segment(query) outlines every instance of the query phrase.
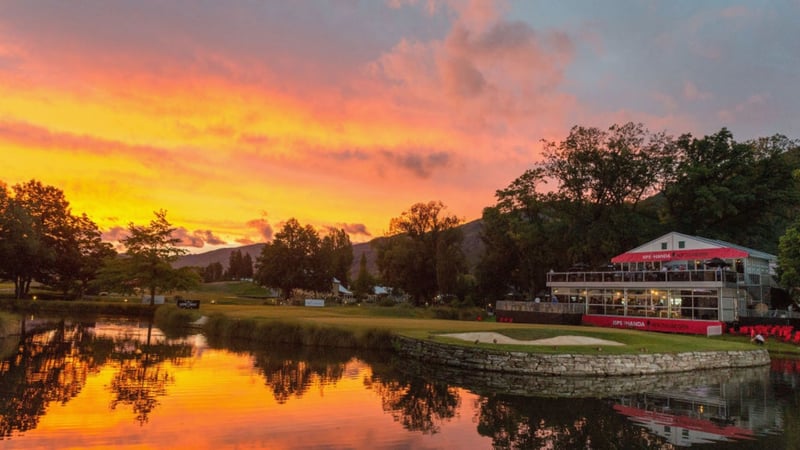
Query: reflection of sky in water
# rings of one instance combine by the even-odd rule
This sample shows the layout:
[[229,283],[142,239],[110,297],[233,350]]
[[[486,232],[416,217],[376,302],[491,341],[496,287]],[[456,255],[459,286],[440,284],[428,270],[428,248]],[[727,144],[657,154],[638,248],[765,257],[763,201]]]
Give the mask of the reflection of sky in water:
[[[0,371],[1,420],[5,426],[28,423],[25,433],[13,432],[2,444],[2,448],[105,448],[229,448],[234,446],[265,448],[475,448],[602,447],[604,442],[625,446],[657,445],[666,448],[708,442],[723,449],[743,438],[754,439],[766,448],[783,448],[794,439],[784,427],[786,413],[800,415],[796,399],[800,364],[736,370],[653,378],[649,385],[669,388],[609,398],[547,398],[524,395],[501,394],[437,370],[422,374],[405,362],[398,367],[384,361],[356,358],[335,350],[287,349],[249,353],[210,348],[201,335],[172,340],[155,328],[149,330],[150,346],[146,346],[148,334],[147,323],[99,323],[53,329],[23,343],[20,355],[4,362]],[[26,410],[27,404],[42,404],[42,409]]]

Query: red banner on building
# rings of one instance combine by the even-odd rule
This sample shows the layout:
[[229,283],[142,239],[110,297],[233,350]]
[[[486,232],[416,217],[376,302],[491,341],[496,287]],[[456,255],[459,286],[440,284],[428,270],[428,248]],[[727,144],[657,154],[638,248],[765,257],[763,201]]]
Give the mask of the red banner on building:
[[[720,332],[724,331],[724,323],[717,321],[678,319],[663,319],[642,317],[583,315],[581,324],[601,327],[624,328],[646,331],[668,332],[672,333],[709,335],[709,326],[710,327],[720,327],[716,330]],[[711,334],[720,334],[712,332]]]
[[617,256],[611,259],[611,263],[669,261],[676,260],[705,260],[714,258],[731,259],[748,257],[748,253],[744,251],[732,248],[710,248],[708,249],[680,250],[670,250],[647,252],[626,253]]

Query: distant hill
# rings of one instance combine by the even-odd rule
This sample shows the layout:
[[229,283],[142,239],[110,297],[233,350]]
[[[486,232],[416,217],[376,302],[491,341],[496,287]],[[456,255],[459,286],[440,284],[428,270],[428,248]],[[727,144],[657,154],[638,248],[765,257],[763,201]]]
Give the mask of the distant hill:
[[190,266],[199,267],[206,267],[212,263],[219,262],[227,269],[230,260],[230,256],[233,251],[239,250],[244,254],[249,253],[254,262],[261,253],[264,243],[259,243],[237,247],[219,249],[203,253],[185,255],[181,256],[178,260],[173,263],[173,267],[177,268]]
[[[227,269],[231,253],[238,249],[243,253],[248,253],[255,262],[260,255],[264,244],[259,243],[238,247],[218,249],[204,253],[185,255],[180,258],[172,265],[177,268],[189,266],[206,267],[212,263],[219,262]],[[482,219],[478,219],[460,226],[464,235],[462,248],[465,254],[469,269],[474,269],[483,251],[483,243],[480,238],[480,234],[482,227]],[[365,243],[353,244],[354,261],[351,270],[351,279],[355,278],[359,270],[360,259],[362,254],[366,255],[367,270],[373,274],[377,274],[377,253],[373,243],[386,238],[380,237]]]

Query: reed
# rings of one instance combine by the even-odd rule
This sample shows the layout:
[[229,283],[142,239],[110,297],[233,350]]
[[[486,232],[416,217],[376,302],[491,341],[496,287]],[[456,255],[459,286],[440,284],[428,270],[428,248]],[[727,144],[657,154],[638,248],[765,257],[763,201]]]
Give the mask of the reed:
[[294,346],[298,345],[316,347],[350,348],[369,349],[381,349],[390,348],[392,336],[388,330],[374,329],[363,329],[353,330],[332,326],[320,325],[289,320],[271,320],[255,318],[231,318],[221,314],[215,314],[208,317],[208,320],[202,328],[205,335],[214,340],[223,339],[235,339],[263,343],[269,345],[277,344]]
[[165,331],[175,330],[177,332],[172,334],[179,334],[178,330],[184,330],[190,327],[190,324],[200,318],[200,313],[194,310],[181,309],[174,305],[162,305],[157,308],[154,314],[154,323],[161,329]]
[[50,314],[69,315],[75,314],[98,315],[110,315],[144,317],[152,317],[155,309],[148,304],[116,302],[78,301],[38,300],[27,300],[5,299],[0,302],[0,308],[7,311],[18,313]]

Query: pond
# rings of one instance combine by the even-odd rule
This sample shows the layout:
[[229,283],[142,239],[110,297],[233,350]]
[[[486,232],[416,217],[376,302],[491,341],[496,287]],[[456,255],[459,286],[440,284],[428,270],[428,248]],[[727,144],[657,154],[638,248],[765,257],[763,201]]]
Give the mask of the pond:
[[210,341],[199,335],[171,339],[150,324],[109,320],[75,321],[47,321],[28,318],[20,342],[4,343],[8,356],[0,364],[0,448],[173,448],[214,449],[225,448],[313,449],[595,448],[800,448],[800,389],[800,363],[775,359],[771,367],[646,377],[600,378],[511,377],[420,365],[390,356],[307,348],[249,348],[244,345]]

